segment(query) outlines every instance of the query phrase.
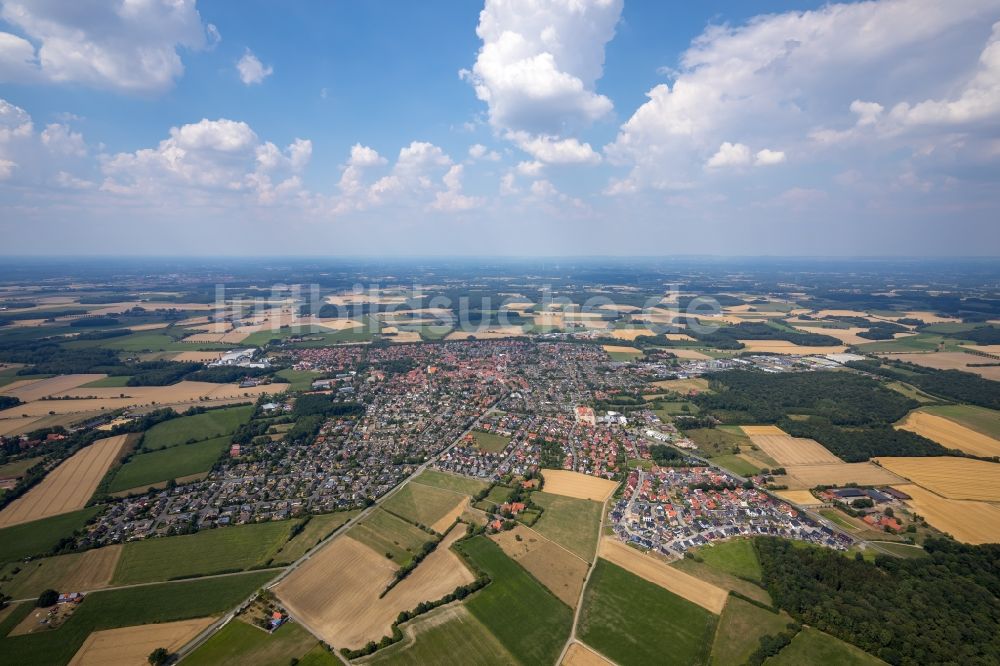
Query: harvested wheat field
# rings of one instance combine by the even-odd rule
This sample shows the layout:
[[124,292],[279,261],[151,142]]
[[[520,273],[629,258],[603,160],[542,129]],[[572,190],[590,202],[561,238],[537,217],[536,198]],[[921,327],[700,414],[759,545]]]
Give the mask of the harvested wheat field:
[[0,511],[0,528],[23,523],[77,510],[83,508],[120,452],[129,435],[119,435],[99,440],[82,449],[59,465],[40,482],[25,494]]
[[1000,507],[986,502],[947,499],[915,484],[894,485],[893,487],[909,495],[911,499],[906,501],[913,511],[921,516],[932,526],[951,535],[960,541],[971,544],[994,543],[1000,542]]
[[479,339],[493,339],[509,337],[521,336],[525,334],[523,328],[519,326],[501,327],[480,329],[469,331],[455,331],[449,334],[444,338],[447,340],[466,340],[470,338]]
[[570,646],[560,666],[613,666],[613,662],[609,661],[583,644],[578,642],[574,642]]
[[0,420],[0,436],[5,436],[13,434],[18,434],[18,432],[28,432],[33,429],[32,424],[42,418],[41,416],[27,417],[15,416],[11,415]]
[[852,317],[865,318],[871,321],[875,321],[875,318],[865,312],[855,310],[837,309],[826,309],[817,311],[813,316],[817,318],[823,318],[828,317],[832,318],[843,317]]
[[490,537],[498,544],[505,553],[520,564],[540,582],[571,608],[576,608],[588,569],[588,563],[572,552],[553,542],[528,527],[519,524],[514,529],[500,532]]
[[204,382],[183,381],[173,385],[167,386],[89,388],[74,389],[61,393],[59,397],[68,396],[72,399],[38,401],[16,406],[0,412],[0,419],[25,416],[44,416],[51,411],[60,414],[115,409],[139,406],[168,406],[189,403],[201,403],[207,400],[252,399],[264,393],[279,393],[287,390],[288,384],[259,385],[254,387],[240,388],[238,384],[220,384]]
[[716,614],[721,614],[726,602],[729,592],[670,566],[665,563],[644,554],[613,537],[606,536],[601,539],[599,556],[625,569]]
[[865,332],[869,330],[868,328],[856,327],[852,327],[844,329],[839,329],[817,326],[811,326],[807,324],[796,324],[793,328],[808,333],[813,333],[827,335],[837,338],[845,345],[857,345],[872,342],[872,340],[860,336],[859,333]]
[[1000,502],[1000,464],[965,458],[947,457],[884,457],[877,460],[882,466],[899,475],[944,497],[951,499],[980,500],[990,502]]
[[755,353],[761,352],[794,355],[822,355],[836,353],[841,353],[847,348],[843,346],[803,346],[786,340],[739,340],[746,346],[740,351]]
[[837,462],[830,464],[785,465],[787,476],[783,481],[791,490],[807,489],[822,485],[834,485],[843,486],[850,483],[856,483],[860,485],[876,485],[900,483],[904,481],[901,477],[883,468],[868,462],[854,463]]
[[843,462],[815,440],[804,438],[798,438],[785,434],[756,434],[745,426],[743,430],[750,438],[754,445],[783,466],[792,465],[807,465],[838,464]]
[[454,508],[444,515],[429,527],[439,534],[444,534],[449,527],[470,508],[470,498],[464,495],[457,503]]
[[400,343],[416,343],[421,342],[422,339],[417,331],[400,331],[391,336],[392,341]]
[[541,471],[544,481],[543,488],[545,492],[581,499],[586,499],[603,502],[611,495],[618,486],[618,482],[576,472],[564,470],[542,469]]
[[687,394],[693,392],[702,392],[709,389],[709,381],[699,377],[697,378],[666,380],[662,381],[652,382],[651,385],[661,389],[683,394]]
[[630,346],[612,345],[603,345],[602,347],[605,352],[612,353],[626,353],[640,355],[643,353],[638,348]]
[[748,436],[763,435],[776,436],[789,436],[778,427],[773,425],[744,425],[739,428]]
[[390,633],[392,623],[401,611],[411,609],[423,601],[439,599],[459,586],[472,582],[474,578],[458,557],[450,549],[451,544],[464,534],[464,529],[452,529],[432,554],[425,558],[411,574],[380,599],[379,595],[391,580],[396,569],[395,565],[383,555],[345,535],[334,540],[276,586],[274,591],[293,615],[322,640],[339,647],[357,648],[372,640],[377,641]]
[[824,502],[816,498],[807,490],[784,490],[774,492],[775,495],[787,501],[800,506],[808,506],[819,505]]
[[995,381],[1000,381],[1000,366],[985,366],[977,367],[968,365],[991,362],[989,358],[963,352],[957,351],[955,352],[904,353],[887,354],[886,357],[893,359],[941,370],[959,370],[976,374]]
[[209,617],[164,623],[143,625],[98,631],[91,633],[69,663],[72,666],[140,666],[147,663],[147,657],[155,650],[160,647],[166,648],[169,653],[174,652],[193,639],[202,631],[214,622],[215,618]]
[[21,381],[13,383],[0,390],[0,394],[15,397],[26,403],[33,402],[45,397],[60,394],[85,384],[105,378],[106,374],[72,374],[70,375],[62,375],[46,379]]
[[914,411],[909,413],[903,422],[895,427],[910,431],[936,442],[949,449],[957,449],[970,454],[983,457],[1000,456],[1000,441],[989,436],[963,426],[949,419],[921,411]]

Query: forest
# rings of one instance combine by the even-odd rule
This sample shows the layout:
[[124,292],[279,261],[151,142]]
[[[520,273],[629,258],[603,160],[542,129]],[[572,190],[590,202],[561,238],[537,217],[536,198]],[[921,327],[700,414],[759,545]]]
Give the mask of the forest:
[[992,409],[1000,409],[1000,382],[991,381],[975,374],[956,370],[939,370],[901,361],[889,360],[882,362],[871,360],[847,362],[848,367],[908,383],[930,394],[958,402],[962,402]]
[[860,557],[850,558],[836,551],[815,547],[805,547],[779,538],[761,537],[754,542],[763,570],[764,583],[775,604],[799,621],[851,643],[893,665],[910,666],[929,664],[1000,664],[1000,545],[969,546],[944,538],[930,538],[923,544],[928,557],[904,559],[878,555],[872,564]]

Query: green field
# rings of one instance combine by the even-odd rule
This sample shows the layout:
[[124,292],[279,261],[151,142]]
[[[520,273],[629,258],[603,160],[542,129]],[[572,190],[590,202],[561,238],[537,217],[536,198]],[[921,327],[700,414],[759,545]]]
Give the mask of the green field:
[[576,554],[588,562],[592,560],[596,551],[600,528],[602,504],[593,501],[567,497],[541,492],[534,492],[531,497],[534,502],[545,509],[542,515],[533,527],[539,533]]
[[115,472],[108,489],[112,493],[138,488],[143,489],[155,483],[209,471],[220,457],[230,446],[230,437],[228,435],[191,444],[186,444],[142,454],[135,455]]
[[419,617],[402,626],[406,637],[403,641],[375,653],[371,658],[363,660],[363,664],[382,664],[422,666],[426,664],[443,664],[452,663],[473,664],[477,666],[498,666],[516,663],[515,659],[482,623],[461,606],[443,609]]
[[896,340],[877,341],[856,346],[862,353],[894,353],[917,352],[931,352],[937,350],[939,344],[944,343],[946,347],[958,347],[958,341],[954,339],[931,334],[919,333],[920,334],[900,338]]
[[348,533],[353,537],[371,547],[378,553],[389,553],[395,563],[401,566],[407,563],[425,542],[433,540],[432,535],[397,517],[379,508],[373,512],[361,522],[352,527]]
[[163,580],[245,569],[266,564],[288,538],[292,521],[280,521],[203,530],[191,535],[146,539],[125,544],[112,582],[116,585]]
[[[233,345],[218,343],[186,343],[173,336],[160,331],[165,330],[160,328],[158,331],[146,331],[136,332],[129,335],[98,341],[100,347],[129,352],[184,351],[235,349]],[[92,341],[67,342],[64,346],[68,348],[84,348],[90,346],[95,346]],[[176,331],[178,335],[184,329],[166,329]]]
[[766,605],[772,605],[771,597],[763,587],[748,581],[723,572],[702,562],[698,562],[692,559],[685,558],[671,562],[670,566],[724,589],[736,592]]
[[384,509],[413,523],[429,527],[453,510],[460,503],[467,497],[455,492],[417,483],[408,483],[401,488],[382,505]]
[[794,620],[785,613],[774,613],[734,596],[730,596],[720,618],[712,648],[710,663],[714,666],[742,666],[759,645],[759,638],[764,635],[775,635],[786,630],[786,626]]
[[276,376],[288,380],[290,385],[289,389],[293,391],[305,391],[311,389],[313,380],[322,377],[323,373],[305,370],[295,370],[287,368],[275,373]]
[[555,662],[569,634],[572,623],[572,611],[508,556],[492,541],[481,535],[455,545],[474,565],[488,574],[492,582],[464,602],[467,608],[510,652],[515,658],[526,664],[551,664]]
[[510,438],[478,430],[471,431],[476,447],[484,451],[492,453],[499,453],[505,450],[510,441]]
[[689,402],[681,401],[657,401],[654,405],[654,413],[663,421],[668,422],[672,421],[672,417],[678,415],[695,415],[700,411],[697,405]]
[[671,664],[704,664],[707,660],[718,617],[703,608],[600,558],[596,565],[584,595],[577,633],[582,640],[621,665],[663,663],[667,654]]
[[885,382],[885,386],[900,393],[905,396],[923,404],[939,402],[939,400],[929,395],[910,385],[900,381]]
[[684,434],[697,445],[699,449],[709,456],[730,455],[740,452],[738,447],[751,444],[749,438],[740,431],[723,430],[723,428],[703,428],[686,430]]
[[492,487],[484,500],[485,503],[496,505],[499,505],[507,502],[513,490],[511,487],[498,484]]
[[488,482],[454,474],[428,469],[413,479],[414,482],[467,494],[471,496],[476,494],[488,486]]
[[298,624],[293,622],[286,623],[270,634],[241,620],[232,620],[219,631],[184,659],[184,664],[194,666],[255,666],[286,665],[293,659],[299,658],[318,645],[318,640]]
[[883,661],[853,646],[834,637],[809,627],[804,627],[787,646],[776,656],[765,661],[766,666],[799,666],[803,664],[835,664],[839,666],[866,666],[885,665]]
[[289,564],[297,560],[321,541],[360,512],[356,510],[325,514],[313,515],[302,531],[283,545],[274,556],[274,563]]
[[612,361],[621,362],[628,362],[644,356],[643,352],[609,351],[611,352],[605,352],[608,354]]
[[77,511],[0,529],[0,562],[9,562],[18,560],[28,556],[47,554],[62,538],[71,536],[73,532],[83,528],[88,520],[103,510],[104,506],[93,506]]
[[210,410],[200,414],[175,418],[158,424],[146,431],[142,441],[142,448],[153,451],[199,441],[216,438],[234,433],[241,424],[248,422],[254,410],[253,404]]
[[[876,544],[879,548],[883,549],[894,555],[904,558],[914,558],[929,557],[929,554],[921,547],[917,545],[882,541],[878,541]],[[873,549],[867,549],[864,555],[872,554],[873,556],[877,554]]]
[[742,458],[737,455],[723,455],[710,458],[711,462],[724,468],[740,476],[748,477],[755,475],[761,471],[759,467]]
[[56,639],[49,632],[0,639],[0,666],[22,666],[26,664],[62,665],[68,663],[87,637],[92,631],[144,624],[175,621],[221,614],[234,606],[273,577],[273,572],[252,573],[197,581],[179,582],[100,592],[90,594],[67,622],[57,630]]
[[299,659],[298,666],[341,666],[342,662],[337,657],[333,655],[320,644],[318,644]]
[[698,548],[695,552],[705,563],[714,568],[739,578],[748,579],[759,583],[762,579],[762,570],[751,540],[741,538],[724,541],[708,546]]
[[27,458],[13,462],[8,463],[0,466],[0,478],[18,478],[23,475],[25,471],[39,462],[43,461],[43,457],[36,457],[32,458]]
[[1000,439],[1000,411],[969,405],[941,405],[925,408],[921,410],[935,415],[947,418],[969,428],[996,439]]

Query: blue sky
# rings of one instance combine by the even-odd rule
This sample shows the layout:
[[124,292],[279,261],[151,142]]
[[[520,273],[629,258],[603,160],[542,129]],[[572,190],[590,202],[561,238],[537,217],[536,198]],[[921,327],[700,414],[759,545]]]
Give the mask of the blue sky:
[[490,0],[486,2],[168,2],[156,0],[0,2],[0,251],[12,254],[532,254],[996,255],[1000,249],[998,181],[1000,156],[1000,2],[993,0],[904,0],[841,4],[794,2],[663,3],[622,0]]

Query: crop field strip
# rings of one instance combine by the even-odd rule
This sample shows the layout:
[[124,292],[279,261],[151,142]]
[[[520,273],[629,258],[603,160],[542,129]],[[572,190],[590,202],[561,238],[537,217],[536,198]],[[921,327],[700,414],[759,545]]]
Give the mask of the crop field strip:
[[898,428],[908,430],[936,442],[949,449],[957,449],[970,454],[983,457],[989,457],[1000,456],[1000,441],[994,438],[966,427],[949,418],[918,410],[909,413],[903,421],[895,426]]
[[82,509],[90,499],[102,479],[122,449],[128,435],[120,435],[97,440],[61,463],[27,493],[0,511],[0,528],[12,526]]
[[522,566],[562,601],[573,609],[577,604],[589,566],[589,562],[561,546],[547,539],[527,526],[518,525],[514,529],[497,533],[489,537],[500,546],[506,554]]
[[[80,553],[72,553],[5,565],[0,570],[4,578],[11,578],[10,582],[0,582],[0,591],[16,599],[33,597],[50,588],[65,591],[75,591],[96,590],[109,586],[121,555],[123,546],[119,544],[97,549],[93,549]],[[20,569],[17,573],[13,573],[15,569]]]
[[901,476],[948,499],[971,500],[978,500],[986,502],[1000,502],[1000,464],[966,458],[948,457],[882,457],[878,459],[880,465]]
[[973,544],[993,543],[1000,542],[1000,506],[983,501],[947,499],[916,484],[904,484],[893,487],[911,496],[911,500],[905,500],[906,504],[935,528],[951,535],[956,539],[963,542]]
[[134,666],[143,662],[156,648],[163,647],[171,654],[191,640],[214,621],[213,617],[202,618],[157,624],[142,625],[97,631],[90,634],[69,663],[69,666]]
[[391,496],[382,506],[387,511],[414,523],[428,526],[440,533],[450,525],[468,503],[468,496],[453,491],[435,488],[429,485],[408,483]]
[[548,493],[589,500],[603,502],[612,494],[619,484],[618,482],[570,471],[563,470],[543,469],[541,473],[544,480],[543,490]]

